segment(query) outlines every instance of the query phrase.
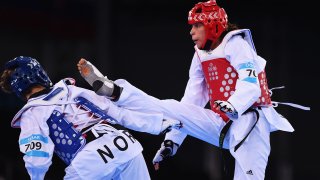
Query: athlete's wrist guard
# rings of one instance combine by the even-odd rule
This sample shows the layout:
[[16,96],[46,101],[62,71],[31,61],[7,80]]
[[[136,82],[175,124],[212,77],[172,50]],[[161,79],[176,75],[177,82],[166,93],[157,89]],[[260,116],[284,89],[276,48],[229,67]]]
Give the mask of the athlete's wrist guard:
[[123,88],[115,84],[111,81],[106,79],[105,81],[98,80],[94,81],[92,86],[94,91],[96,92],[96,94],[103,96],[107,96],[111,98],[112,101],[117,101],[119,99]]
[[161,129],[161,133],[164,134],[172,130],[172,128],[179,129],[183,126],[182,122],[177,120],[171,119],[163,119]]
[[161,145],[160,149],[157,152],[153,160],[153,164],[155,165],[155,169],[158,170],[159,168],[159,163],[165,159],[166,159],[171,156],[174,156],[176,153],[179,147],[179,144],[176,143],[171,140],[165,140]]
[[215,100],[214,103],[217,108],[221,111],[225,113],[230,119],[237,119],[238,117],[238,113],[234,107],[233,108],[232,104],[227,101],[217,100]]

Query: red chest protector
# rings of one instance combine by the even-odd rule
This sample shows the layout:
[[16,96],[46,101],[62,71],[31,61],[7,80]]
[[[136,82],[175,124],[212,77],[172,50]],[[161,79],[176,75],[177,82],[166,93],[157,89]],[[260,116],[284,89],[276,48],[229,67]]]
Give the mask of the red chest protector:
[[[209,94],[211,109],[222,117],[225,122],[229,121],[228,117],[218,109],[214,108],[214,100],[220,100],[227,101],[229,98],[235,91],[236,82],[238,78],[238,74],[234,68],[230,64],[227,60],[223,58],[218,58],[220,59],[215,59],[202,62],[202,67],[206,82]],[[261,91],[261,95],[258,100],[254,103],[253,107],[263,106],[267,106],[271,105],[271,100],[266,77],[264,70],[258,74],[258,77]]]

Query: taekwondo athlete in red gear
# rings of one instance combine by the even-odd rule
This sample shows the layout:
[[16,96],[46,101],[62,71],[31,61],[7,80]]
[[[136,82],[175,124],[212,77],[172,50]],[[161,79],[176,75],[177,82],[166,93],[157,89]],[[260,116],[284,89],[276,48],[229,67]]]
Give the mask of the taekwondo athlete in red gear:
[[[143,148],[139,142],[122,126],[153,134],[158,134],[171,128],[172,123],[178,121],[163,121],[163,117],[158,114],[149,114],[130,111],[126,109],[115,106],[108,98],[98,95],[92,91],[75,86],[75,81],[71,78],[64,79],[53,85],[49,77],[37,60],[30,57],[19,56],[9,61],[5,65],[5,69],[1,76],[0,87],[6,92],[11,92],[20,98],[26,101],[25,106],[16,114],[11,123],[12,127],[21,129],[19,140],[20,151],[24,154],[23,159],[31,180],[42,180],[52,163],[52,159],[54,152],[66,165],[65,174],[64,179],[108,179],[127,180],[132,179],[139,180],[143,179],[147,180],[151,179],[142,153]],[[130,119],[139,119],[139,122],[127,121]]]
[[[79,61],[78,66],[80,73],[93,87],[96,93],[112,97],[113,88],[107,84],[115,84],[122,87],[122,91],[116,99],[115,104],[128,108],[133,108],[142,112],[159,112],[169,119],[175,119],[183,122],[183,127],[178,130],[174,129],[166,134],[165,140],[156,154],[153,161],[155,167],[159,169],[159,164],[164,158],[174,155],[186,136],[190,135],[218,147],[229,149],[235,160],[234,179],[264,179],[270,151],[270,132],[280,130],[290,132],[295,131],[290,123],[272,107],[265,71],[266,62],[261,56],[257,55],[249,29],[239,29],[228,21],[227,15],[224,9],[219,7],[215,1],[209,1],[196,4],[189,13],[188,21],[192,28],[190,32],[192,39],[196,45],[194,54],[189,72],[189,79],[184,96],[180,102],[171,99],[167,100],[160,100],[145,93],[135,87],[125,80],[120,79],[113,82],[105,77],[94,77],[96,72],[91,69],[97,70],[91,63],[84,60]],[[90,76],[82,74],[82,70],[87,70],[89,65]],[[202,108],[210,101],[212,110]]]
[[[189,72],[189,80],[183,97],[181,102],[186,103],[191,103],[203,107],[209,102],[212,110],[220,115],[222,120],[226,123],[232,123],[226,138],[229,142],[225,141],[226,147],[230,149],[230,152],[235,159],[234,179],[264,179],[270,151],[270,132],[278,130],[293,132],[293,129],[289,122],[276,112],[272,105],[265,72],[266,61],[258,55],[255,49],[250,30],[248,29],[237,29],[235,25],[229,23],[226,11],[218,6],[215,0],[211,1],[197,3],[189,12],[188,22],[192,27],[190,34],[195,44],[195,52]],[[175,143],[181,145],[185,135],[180,132],[175,130],[166,134],[165,141],[171,140]],[[159,158],[159,152],[154,159]]]

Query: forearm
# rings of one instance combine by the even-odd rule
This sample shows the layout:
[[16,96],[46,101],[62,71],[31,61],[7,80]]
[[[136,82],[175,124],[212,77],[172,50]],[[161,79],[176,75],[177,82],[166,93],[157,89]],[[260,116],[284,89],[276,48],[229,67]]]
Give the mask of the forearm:
[[166,133],[165,140],[171,140],[175,143],[179,144],[180,145],[182,144],[187,135],[187,134],[175,129],[172,129],[170,132]]
[[240,115],[253,105],[258,99],[260,97],[261,93],[260,87],[256,84],[245,82],[240,81],[238,82],[237,83],[236,90],[235,92],[228,100],[236,110],[238,113]]

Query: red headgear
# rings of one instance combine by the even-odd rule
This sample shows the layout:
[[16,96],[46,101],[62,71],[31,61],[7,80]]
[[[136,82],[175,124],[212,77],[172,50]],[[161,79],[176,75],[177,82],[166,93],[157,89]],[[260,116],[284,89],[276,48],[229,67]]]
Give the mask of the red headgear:
[[188,22],[191,25],[197,23],[203,23],[206,33],[206,38],[205,42],[202,46],[201,49],[205,48],[205,46],[209,46],[219,38],[222,33],[226,30],[228,22],[227,15],[224,9],[219,7],[216,2],[215,0],[209,0],[211,1],[204,2],[200,2],[198,3],[189,11]]

